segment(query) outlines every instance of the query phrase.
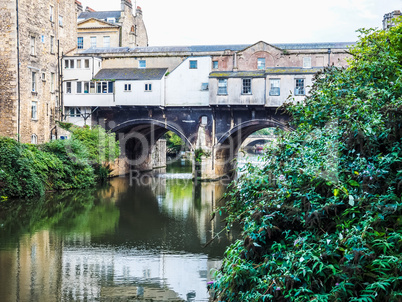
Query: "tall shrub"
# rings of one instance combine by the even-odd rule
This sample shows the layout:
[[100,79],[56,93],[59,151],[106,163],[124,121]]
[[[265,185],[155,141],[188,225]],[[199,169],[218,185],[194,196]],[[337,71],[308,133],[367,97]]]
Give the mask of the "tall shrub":
[[291,116],[295,131],[281,134],[277,145],[267,151],[265,166],[261,169],[249,166],[246,174],[234,184],[225,207],[228,213],[228,226],[239,220],[243,228],[243,237],[227,249],[221,270],[217,272],[213,288],[219,301],[402,301],[402,23],[387,31],[377,30],[362,30],[359,41],[350,51],[352,57],[349,68],[343,69],[332,67],[317,75],[309,96],[302,102],[285,106]]

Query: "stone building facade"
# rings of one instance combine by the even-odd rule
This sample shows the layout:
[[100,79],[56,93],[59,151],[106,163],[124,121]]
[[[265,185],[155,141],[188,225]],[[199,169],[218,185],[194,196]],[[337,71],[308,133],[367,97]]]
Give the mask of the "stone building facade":
[[2,78],[0,82],[1,87],[0,100],[0,135],[16,138],[25,143],[42,143],[48,141],[55,133],[55,121],[60,118],[63,106],[60,101],[62,92],[60,88],[61,80],[61,71],[60,64],[62,55],[67,54],[76,48],[76,24],[79,2],[72,0],[39,0],[35,1],[27,0],[11,1],[1,0],[0,5],[0,49]]
[[146,29],[143,21],[141,8],[137,7],[134,16],[132,4],[130,0],[121,0],[121,11],[96,11],[88,7],[86,8],[85,12],[81,12],[78,16],[78,30],[77,45],[78,51],[84,50],[91,47],[96,48],[125,47],[144,47],[148,46],[148,38]]

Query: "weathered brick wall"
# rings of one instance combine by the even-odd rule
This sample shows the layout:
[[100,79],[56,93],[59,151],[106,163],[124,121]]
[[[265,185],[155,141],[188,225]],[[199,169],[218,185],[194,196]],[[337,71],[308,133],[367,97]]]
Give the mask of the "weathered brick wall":
[[14,1],[0,1],[0,75],[1,73],[0,82],[0,135],[16,138],[17,130],[17,125],[16,121],[17,117],[17,109],[16,105],[17,99],[17,79],[16,75],[17,71],[16,39],[17,41],[16,28],[16,10]]

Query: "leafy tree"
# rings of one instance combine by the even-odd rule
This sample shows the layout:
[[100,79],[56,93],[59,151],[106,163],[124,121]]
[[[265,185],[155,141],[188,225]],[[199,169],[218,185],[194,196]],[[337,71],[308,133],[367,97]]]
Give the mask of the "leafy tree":
[[332,67],[317,75],[309,96],[301,103],[291,103],[284,105],[291,117],[295,131],[288,133],[280,133],[278,144],[267,151],[265,167],[261,168],[247,166],[248,172],[234,184],[224,208],[228,213],[228,227],[238,220],[243,228],[242,238],[227,249],[221,270],[217,272],[213,289],[219,301],[402,301],[402,22],[387,31],[369,29],[360,31],[360,40],[350,51],[352,56],[349,67],[344,69]]

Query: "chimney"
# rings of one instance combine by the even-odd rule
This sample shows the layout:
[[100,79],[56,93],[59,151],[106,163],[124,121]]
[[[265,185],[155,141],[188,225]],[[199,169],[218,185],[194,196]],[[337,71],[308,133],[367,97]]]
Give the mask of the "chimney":
[[85,12],[97,12],[95,10],[87,6],[85,10]]
[[121,11],[125,11],[125,7],[127,6],[128,8],[132,10],[132,4],[131,0],[121,0]]
[[76,6],[76,9],[78,13],[80,13],[84,10],[83,9],[82,3],[76,0],[75,2]]
[[142,16],[142,10],[140,6],[137,6],[136,11],[136,16]]

